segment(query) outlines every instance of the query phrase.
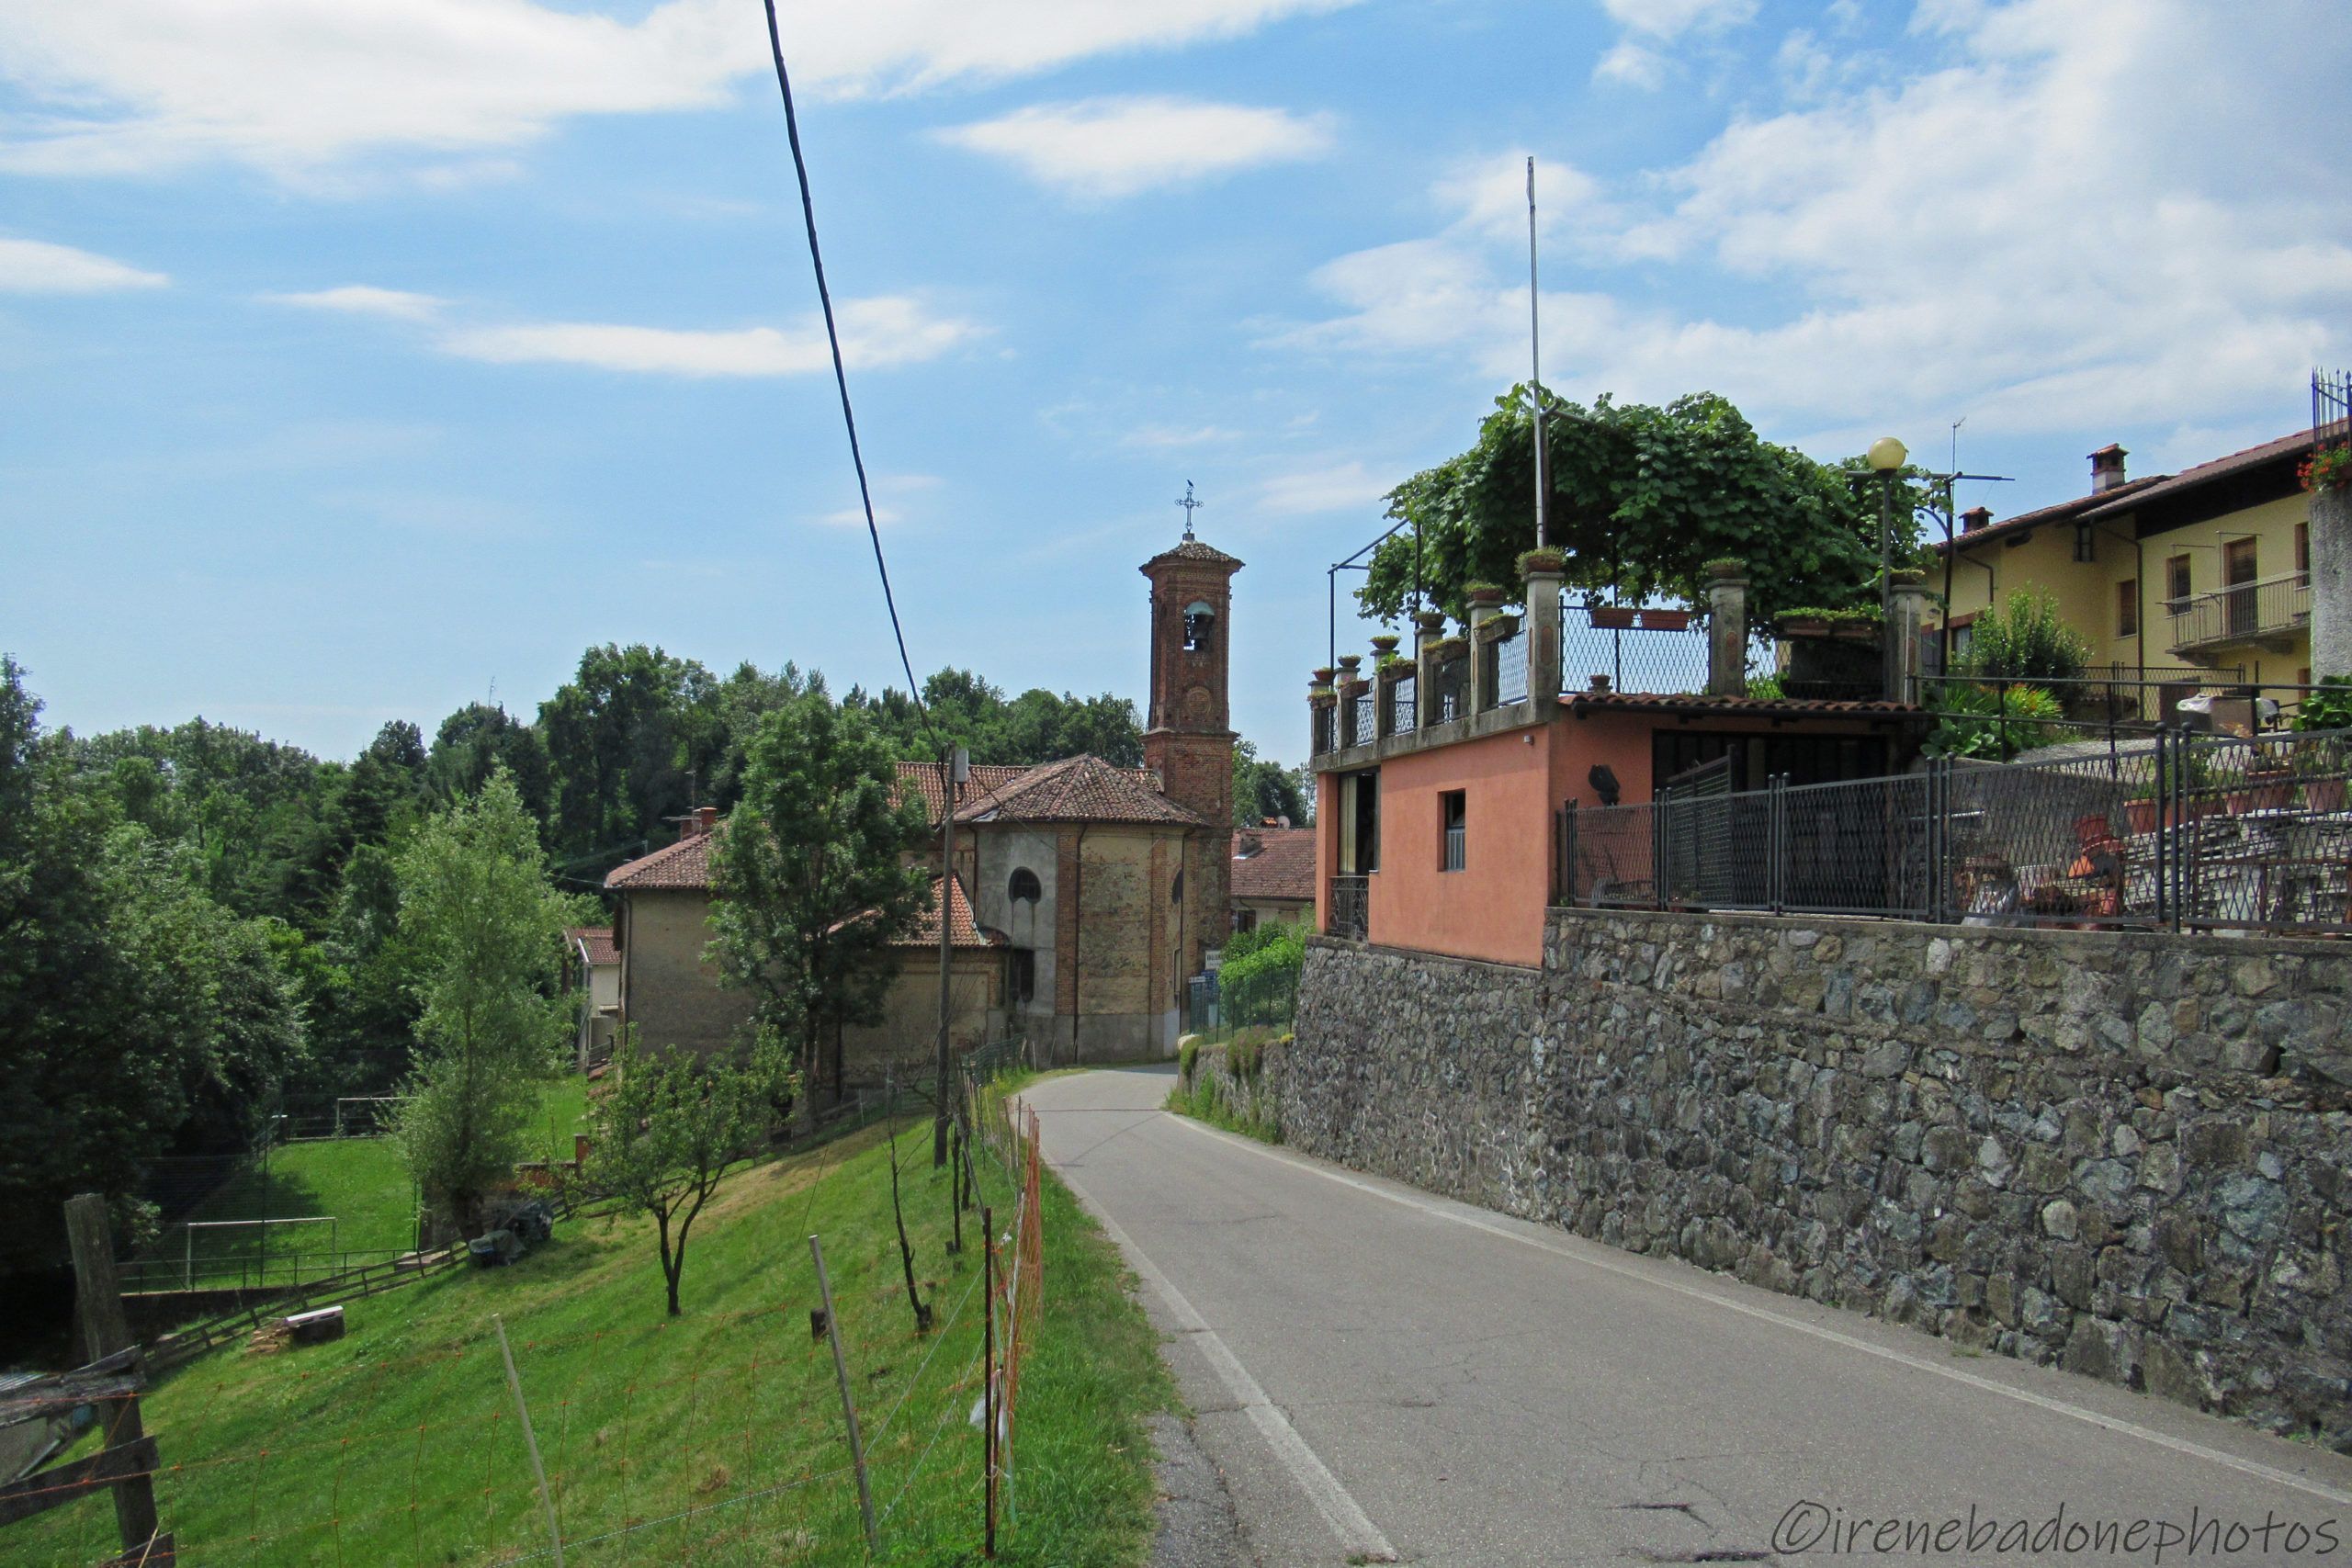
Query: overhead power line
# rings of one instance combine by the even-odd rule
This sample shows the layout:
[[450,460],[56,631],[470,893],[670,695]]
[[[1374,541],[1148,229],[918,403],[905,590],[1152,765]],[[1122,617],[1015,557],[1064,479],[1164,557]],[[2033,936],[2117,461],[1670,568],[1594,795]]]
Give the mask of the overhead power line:
[[938,743],[938,736],[930,722],[912,668],[891,586],[846,381],[844,363],[820,251],[808,168],[797,124],[797,115],[783,51],[775,0],[763,0],[767,28],[798,186],[812,266],[822,311],[842,410],[877,572],[911,701],[925,728]]

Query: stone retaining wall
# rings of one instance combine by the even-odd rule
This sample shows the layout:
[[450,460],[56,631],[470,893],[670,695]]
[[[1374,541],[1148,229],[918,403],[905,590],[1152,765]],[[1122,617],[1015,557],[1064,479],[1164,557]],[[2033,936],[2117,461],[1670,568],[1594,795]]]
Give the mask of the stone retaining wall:
[[1671,1254],[1770,1288],[1883,1314],[1970,1346],[2064,1367],[2352,1450],[2352,1295],[2343,1287],[2345,1222],[2352,1192],[2352,951],[2339,944],[1674,914],[1554,912],[1542,969],[1515,968],[1315,940],[1306,957],[1295,1044],[1264,1067],[1286,1142],[1329,1158],[1641,1251]]

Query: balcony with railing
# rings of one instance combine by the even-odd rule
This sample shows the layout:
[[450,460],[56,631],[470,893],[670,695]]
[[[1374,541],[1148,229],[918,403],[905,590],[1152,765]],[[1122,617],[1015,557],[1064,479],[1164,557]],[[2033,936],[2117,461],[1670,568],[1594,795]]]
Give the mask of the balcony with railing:
[[2299,572],[2240,584],[2168,603],[2168,646],[2175,654],[2189,654],[2233,645],[2261,645],[2284,652],[2309,625],[2311,609],[2310,577]]
[[1329,881],[1326,934],[1354,941],[1365,941],[1368,928],[1369,877],[1364,874],[1333,875]]

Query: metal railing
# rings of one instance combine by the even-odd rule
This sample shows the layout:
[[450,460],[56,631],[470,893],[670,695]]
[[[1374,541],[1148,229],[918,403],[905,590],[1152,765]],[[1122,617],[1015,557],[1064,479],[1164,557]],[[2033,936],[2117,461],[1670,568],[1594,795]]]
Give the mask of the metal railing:
[[1506,637],[1489,644],[1491,687],[1498,706],[1524,701],[1529,694],[1529,650],[1526,628],[1523,625]]
[[1704,691],[1708,669],[1708,634],[1703,612],[1605,604],[1584,599],[1564,599],[1562,688],[1566,693],[1593,689],[1596,677],[1606,677],[1610,688],[1657,695]]
[[2289,635],[2308,625],[2311,612],[2310,575],[2298,572],[2239,584],[2167,603],[2168,646],[2173,652]]
[[2312,434],[2314,449],[2352,443],[2352,372],[2315,370],[2312,379]]
[[2169,728],[2248,735],[2291,723],[2311,687],[2296,683],[2247,681],[2241,667],[2173,668],[2117,665],[2092,669],[2079,678],[2007,679],[1963,675],[1921,677],[1923,702],[1939,722],[1929,750],[1982,760],[2052,760],[2145,739]]
[[1408,676],[1393,682],[1389,689],[1390,733],[1407,733],[1418,728],[1418,676]]
[[2237,738],[2163,732],[2093,758],[2002,765],[1942,759],[1923,772],[1876,780],[1729,793],[1693,784],[1666,788],[1650,805],[1560,811],[1555,888],[1560,902],[1589,908],[1721,909],[1896,918],[1972,925],[2352,931],[2351,730]]
[[1338,710],[1335,703],[1327,701],[1316,704],[1311,708],[1311,753],[1317,755],[1338,749]]
[[1351,721],[1347,741],[1349,745],[1363,745],[1375,739],[1378,710],[1377,684],[1367,686],[1357,694],[1350,706]]
[[1329,913],[1325,934],[1359,941],[1367,938],[1369,882],[1368,875],[1333,875],[1329,884]]

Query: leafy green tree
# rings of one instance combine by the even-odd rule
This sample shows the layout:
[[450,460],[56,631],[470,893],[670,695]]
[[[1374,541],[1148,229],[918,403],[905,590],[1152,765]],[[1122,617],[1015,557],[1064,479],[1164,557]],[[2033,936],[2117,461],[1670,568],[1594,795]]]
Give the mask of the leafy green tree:
[[486,1191],[507,1176],[523,1152],[526,1121],[568,1032],[571,1002],[558,988],[563,924],[570,908],[548,883],[535,829],[511,777],[500,770],[472,800],[458,802],[425,824],[397,857],[401,939],[410,953],[412,991],[420,1008],[416,1029],[420,1052],[396,1127],[411,1174],[428,1199],[470,1231]]
[[1236,741],[1233,763],[1233,797],[1236,826],[1255,828],[1270,818],[1287,818],[1293,826],[1306,826],[1312,821],[1312,782],[1305,768],[1285,769],[1279,763],[1260,759],[1253,742],[1244,739]]
[[[170,728],[141,727],[75,740],[59,738],[82,776],[113,797],[120,816],[162,839],[185,842],[201,858],[205,886],[214,898],[242,915],[301,919],[294,865],[309,852],[319,824],[330,812],[344,773],[300,750],[198,718]],[[333,863],[323,873],[331,884]]]
[[[1570,583],[1634,597],[1667,595],[1698,601],[1706,560],[1736,557],[1749,567],[1751,615],[1761,618],[1801,604],[1841,605],[1876,598],[1880,497],[1854,462],[1836,468],[1760,438],[1732,403],[1710,392],[1683,396],[1662,408],[1600,399],[1589,409],[1545,393],[1546,510],[1554,543],[1566,551]],[[1432,603],[1460,616],[1469,582],[1516,583],[1518,555],[1533,545],[1535,483],[1530,394],[1522,384],[1499,398],[1472,449],[1407,479],[1390,493],[1387,515],[1409,525],[1375,549],[1359,599],[1368,613],[1391,619],[1411,605],[1418,546],[1420,578]],[[1896,502],[1900,566],[1916,565],[1915,488]]]
[[773,1034],[763,1033],[741,1060],[723,1055],[706,1059],[694,1052],[641,1048],[632,1037],[618,1043],[603,1094],[591,1102],[592,1142],[582,1183],[594,1194],[613,1198],[655,1219],[669,1316],[681,1315],[680,1287],[691,1229],[729,1166],[752,1150],[795,1092],[788,1047]]
[[113,1199],[119,1225],[129,1221],[143,1161],[161,1151],[232,1145],[257,1129],[301,1047],[300,1021],[269,949],[270,925],[242,919],[206,894],[201,854],[191,847],[160,842],[141,826],[124,821],[104,779],[87,773],[69,738],[40,735],[39,707],[14,660],[0,656],[0,1269],[47,1266],[62,1249],[61,1202],[75,1191],[96,1190]]
[[1141,728],[1132,702],[1107,694],[1090,699],[1034,688],[1013,698],[970,670],[947,669],[930,676],[923,683],[922,705],[929,722],[904,693],[889,688],[872,697],[854,689],[844,699],[844,705],[863,709],[888,739],[895,756],[904,760],[935,760],[941,743],[964,745],[977,761],[1030,765],[1085,753],[1125,768],[1142,764]]
[[584,651],[574,677],[540,706],[538,723],[554,775],[554,846],[561,856],[578,856],[657,839],[668,819],[684,815],[695,804],[691,753],[713,746],[708,734],[716,722],[711,675],[699,664],[644,645],[607,645]]
[[793,1043],[803,1084],[815,1086],[818,1042],[831,1024],[878,1022],[882,996],[889,981],[887,948],[914,929],[930,897],[930,878],[923,867],[902,863],[902,855],[924,841],[924,815],[919,802],[896,803],[892,748],[859,709],[834,704],[821,690],[810,690],[764,717],[747,748],[743,795],[713,848],[716,897],[710,918],[724,983],[750,990],[755,1030]]
[[535,728],[509,715],[503,706],[474,702],[447,716],[438,728],[424,769],[426,786],[432,797],[443,804],[477,795],[498,767],[504,767],[513,776],[525,809],[543,824],[548,817],[552,796],[552,773],[546,747]]

